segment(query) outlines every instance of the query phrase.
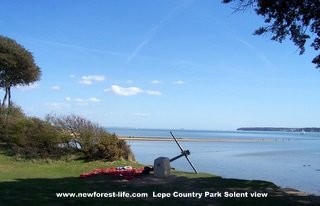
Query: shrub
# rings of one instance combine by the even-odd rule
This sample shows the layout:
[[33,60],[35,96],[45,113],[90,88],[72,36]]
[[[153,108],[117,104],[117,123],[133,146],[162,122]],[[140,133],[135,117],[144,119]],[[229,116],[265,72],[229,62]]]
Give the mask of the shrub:
[[1,130],[0,134],[1,140],[6,142],[11,148],[15,154],[31,158],[59,157],[67,152],[65,147],[63,148],[56,146],[60,143],[64,142],[68,142],[69,137],[60,133],[56,128],[49,124],[49,123],[37,118],[24,116],[25,115],[19,107],[15,106],[11,106],[7,108],[2,106],[1,110],[0,123]]
[[5,106],[0,106],[0,141],[9,142],[10,139],[9,135],[9,131],[10,127],[18,121],[26,117],[25,116],[25,115],[20,107],[16,106],[13,103],[13,105],[9,107]]
[[67,148],[58,147],[58,144],[68,141],[68,137],[64,136],[55,128],[51,125],[44,121],[37,118],[24,118],[14,124],[10,129],[10,134],[11,140],[14,145],[13,149],[18,153],[26,156],[32,158],[60,157],[67,152]]
[[89,160],[104,159],[106,159],[110,161],[118,160],[122,158],[130,161],[134,160],[134,157],[129,146],[130,145],[127,145],[125,141],[118,138],[115,134],[110,134],[106,133],[101,135],[99,139],[95,144],[91,145],[89,149],[86,152],[85,150],[86,156]]
[[109,161],[120,160],[118,159],[134,160],[134,156],[131,151],[130,147],[125,141],[118,138],[115,134],[111,134],[102,127],[97,124],[79,116],[71,115],[59,117],[52,115],[48,115],[45,121],[38,118],[25,116],[25,115],[19,107],[13,106],[8,108],[0,107],[0,141],[5,141],[10,145],[15,154],[29,158],[58,158],[66,154],[71,154],[79,151],[83,153],[86,159],[91,160],[104,159]]
[[90,121],[82,117],[75,115],[71,115],[59,117],[53,115],[49,115],[45,118],[49,123],[55,127],[62,133],[67,134],[71,134],[75,141],[79,143],[81,147],[80,149],[84,154],[86,159],[90,160],[103,159],[110,161],[118,160],[122,158],[128,160],[134,160],[134,156],[131,150],[129,145],[123,140],[119,139],[116,135],[108,132],[102,127],[97,124]]

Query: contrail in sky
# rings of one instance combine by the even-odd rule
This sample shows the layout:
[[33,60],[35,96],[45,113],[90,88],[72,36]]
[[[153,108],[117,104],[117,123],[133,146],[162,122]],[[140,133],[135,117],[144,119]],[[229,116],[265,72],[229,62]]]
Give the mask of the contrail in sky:
[[177,15],[185,9],[193,4],[195,0],[187,0],[180,4],[176,7],[171,10],[164,18],[155,25],[152,28],[146,35],[143,41],[140,42],[140,43],[131,54],[128,58],[127,64],[128,64],[138,55],[145,45],[147,45],[152,38],[159,32],[170,19]]
[[255,46],[247,41],[244,40],[236,35],[234,34],[237,32],[233,32],[225,31],[227,32],[222,32],[226,35],[241,43],[242,44],[253,51],[255,54],[255,55],[259,60],[268,65],[273,65],[273,64],[265,54]]
[[114,51],[98,49],[85,47],[80,45],[66,43],[53,41],[49,41],[37,39],[35,39],[35,41],[48,45],[54,46],[57,47],[70,48],[75,49],[79,51],[81,51],[88,54],[90,52],[102,53],[110,55],[119,56],[125,56],[129,55],[127,53],[123,53]]

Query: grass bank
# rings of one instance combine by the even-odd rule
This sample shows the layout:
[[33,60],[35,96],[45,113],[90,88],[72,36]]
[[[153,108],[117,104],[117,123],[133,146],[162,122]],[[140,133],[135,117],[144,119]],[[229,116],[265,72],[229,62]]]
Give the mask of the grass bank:
[[[198,175],[182,172],[174,172],[174,175],[166,179],[159,179],[155,178],[151,175],[137,178],[130,181],[111,178],[105,175],[101,175],[85,178],[79,178],[80,174],[96,168],[102,168],[129,165],[136,167],[140,167],[139,163],[130,163],[125,161],[109,162],[98,161],[92,162],[85,162],[81,160],[68,159],[56,161],[46,160],[37,161],[27,160],[19,160],[19,158],[7,156],[3,150],[0,150],[0,206],[13,205],[176,205],[269,205],[319,205],[319,197],[311,196],[291,191],[291,194],[281,189],[272,183],[263,181],[253,181],[233,179],[227,179],[208,174],[198,174]],[[117,197],[73,198],[69,197],[59,198],[55,195],[62,192],[67,193],[119,193],[132,194],[136,193],[149,195],[146,197],[134,198],[130,197]],[[267,193],[267,197],[224,197],[225,192],[241,194],[258,192],[259,193]],[[201,193],[203,197],[172,197],[175,195],[190,195],[194,193]],[[167,198],[153,197],[154,194],[172,196]],[[206,192],[210,192],[212,195],[216,194],[216,197],[204,197]],[[222,198],[217,194],[221,192]]]

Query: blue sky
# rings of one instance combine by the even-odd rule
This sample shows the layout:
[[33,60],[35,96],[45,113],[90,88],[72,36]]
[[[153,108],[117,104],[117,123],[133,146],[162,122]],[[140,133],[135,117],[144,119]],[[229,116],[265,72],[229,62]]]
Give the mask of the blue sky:
[[311,62],[316,53],[308,47],[305,55],[299,56],[297,48],[289,41],[285,41],[281,44],[270,40],[270,36],[253,36],[254,30],[263,24],[263,20],[252,11],[234,14],[231,5],[224,5],[220,1],[204,0],[136,0],[99,0],[87,1],[63,0],[37,0],[23,1],[2,0],[0,11],[0,34],[14,39],[32,52],[42,71],[41,80],[28,87],[15,88],[12,92],[14,102],[21,106],[27,114],[43,118],[47,114],[78,114],[107,127],[115,126],[124,127],[153,128],[215,129],[230,130],[245,126],[268,126],[291,127],[320,126],[319,98],[320,88],[320,74]]

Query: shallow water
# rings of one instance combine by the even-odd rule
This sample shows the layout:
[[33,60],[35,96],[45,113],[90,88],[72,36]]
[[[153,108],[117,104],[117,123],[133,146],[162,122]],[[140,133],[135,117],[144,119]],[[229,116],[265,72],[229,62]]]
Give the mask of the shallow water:
[[[303,135],[299,133],[279,132],[249,132],[205,131],[197,131],[181,130],[179,131],[174,131],[175,137],[200,138],[255,138],[270,139],[273,141],[247,142],[180,142],[184,149],[188,149],[192,152],[190,158],[198,170],[202,172],[207,172],[229,178],[255,179],[271,181],[282,187],[289,187],[315,194],[320,194],[320,133],[306,133]],[[174,142],[143,141],[128,141],[138,161],[145,164],[153,164],[154,159],[160,156],[172,158],[180,153],[179,149]],[[161,130],[109,129],[109,131],[125,136],[171,137],[168,130]],[[170,164],[177,169],[182,170],[193,171],[184,158],[180,158]]]

